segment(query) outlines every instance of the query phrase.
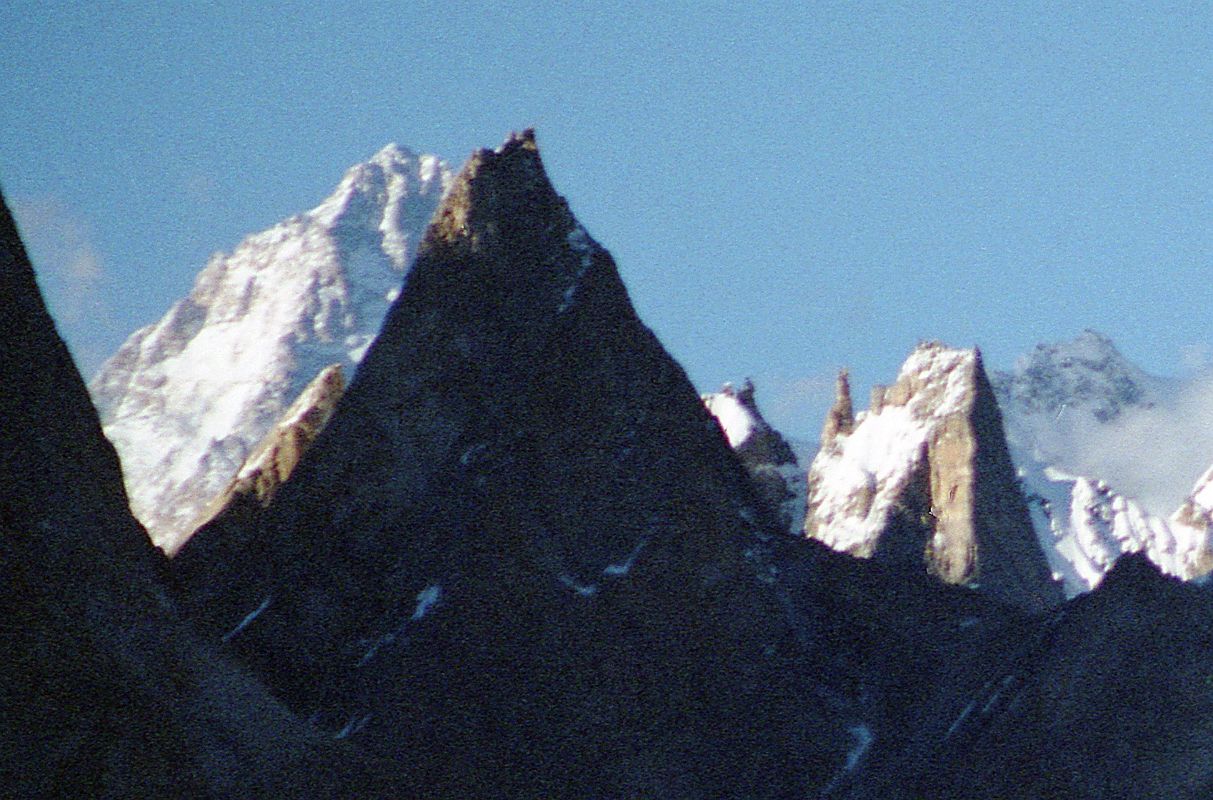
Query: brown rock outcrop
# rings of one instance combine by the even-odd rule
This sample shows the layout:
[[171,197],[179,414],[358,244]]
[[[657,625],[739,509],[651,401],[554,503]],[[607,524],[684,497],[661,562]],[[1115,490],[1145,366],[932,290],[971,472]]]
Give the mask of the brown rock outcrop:
[[[255,509],[268,507],[280,488],[291,475],[299,461],[326,425],[345,389],[343,370],[340,364],[333,364],[321,371],[308,385],[275,425],[254,448],[224,491],[209,505],[193,528],[197,529],[221,516],[253,514]],[[187,535],[178,542],[178,548],[188,540]]]
[[874,407],[848,424],[846,379],[840,379],[839,399],[824,423],[822,450],[810,469],[806,534],[853,555],[893,560],[907,567],[916,562],[945,583],[970,585],[1003,600],[1034,609],[1060,602],[1061,592],[1051,579],[1008,453],[999,410],[977,350],[955,350],[931,342],[918,347],[907,360],[896,382],[874,394]]

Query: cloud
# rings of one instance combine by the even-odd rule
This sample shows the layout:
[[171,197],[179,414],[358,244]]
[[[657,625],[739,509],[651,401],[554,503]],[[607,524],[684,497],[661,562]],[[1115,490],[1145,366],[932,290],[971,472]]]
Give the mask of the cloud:
[[1197,372],[1207,370],[1213,363],[1213,347],[1207,342],[1196,342],[1180,348],[1180,358],[1182,366],[1189,372]]
[[1135,499],[1155,515],[1168,516],[1175,511],[1192,490],[1194,483],[1213,463],[1213,372],[1207,371],[1183,382],[1178,390],[1150,408],[1131,408],[1106,425],[1088,419],[1070,428],[1060,446],[1068,449],[1067,466],[1080,473],[1097,477],[1107,482],[1115,490]]
[[101,253],[94,244],[87,224],[62,201],[50,196],[10,199],[10,205],[37,273],[39,282],[52,314],[63,324],[71,325],[108,318],[109,314],[102,291],[107,276]]

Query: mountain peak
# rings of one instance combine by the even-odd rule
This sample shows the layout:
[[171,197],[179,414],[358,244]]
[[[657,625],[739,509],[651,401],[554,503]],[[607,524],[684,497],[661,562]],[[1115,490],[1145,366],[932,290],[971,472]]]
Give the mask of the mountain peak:
[[826,426],[834,429],[811,466],[808,478],[809,494],[805,533],[840,551],[890,562],[914,574],[925,569],[948,583],[975,585],[1001,599],[1034,608],[1061,599],[1049,577],[1007,449],[1000,413],[977,349],[952,349],[937,341],[919,344],[904,363],[894,384],[874,391],[872,408],[855,416],[853,426],[830,423],[846,409],[831,409]]
[[107,433],[119,451],[134,511],[158,545],[174,549],[209,502],[223,490],[247,455],[303,389],[327,364],[340,363],[352,375],[375,336],[418,250],[420,239],[451,178],[443,161],[390,144],[368,160],[348,169],[331,195],[316,207],[245,239],[229,254],[216,255],[201,271],[189,296],[176,303],[159,322],[135,332],[100,370],[91,387]]
[[1151,405],[1157,392],[1156,381],[1126,359],[1106,335],[1086,328],[1072,340],[1037,345],[1032,352],[1018,359],[1012,371],[996,373],[994,381],[1002,402],[1013,404],[1020,413],[1060,414],[1083,408],[1100,422],[1106,422],[1118,416],[1126,406]]
[[[792,782],[773,774],[802,756],[789,727],[752,724],[753,717],[779,719],[795,703],[788,659],[794,640],[761,552],[773,522],[685,374],[636,315],[612,259],[580,226],[546,177],[532,134],[524,132],[494,151],[476,151],[441,203],[401,292],[331,420],[250,534],[258,545],[223,556],[224,542],[242,541],[240,531],[203,527],[172,564],[189,568],[206,598],[192,603],[300,706],[313,709],[334,734],[376,743],[429,778],[459,783],[447,796],[476,796],[488,785],[500,796],[789,796]],[[725,709],[705,709],[699,697],[740,698]],[[687,763],[705,771],[701,784],[684,784]],[[333,679],[320,682],[306,673],[314,667]]]
[[821,441],[823,447],[832,442],[840,435],[848,435],[853,431],[855,421],[849,379],[849,372],[845,368],[840,370],[836,379],[835,390],[835,400],[827,415],[821,434]]
[[746,468],[760,495],[778,517],[782,528],[794,533],[803,525],[805,506],[804,474],[790,445],[764,418],[756,404],[754,384],[747,377],[739,389],[731,383],[725,383],[719,392],[701,396],[706,408],[718,421],[727,440]]
[[372,156],[367,163],[374,163],[385,167],[403,164],[418,160],[419,155],[410,149],[401,146],[395,142],[389,142]]
[[477,221],[498,219],[502,208],[513,206],[525,195],[547,207],[556,201],[564,208],[564,216],[572,220],[563,201],[556,193],[547,177],[532,130],[511,134],[502,145],[492,150],[485,148],[477,149],[452,181],[446,201],[439,210],[430,233],[434,238],[447,241],[466,239],[476,241],[490,231]]

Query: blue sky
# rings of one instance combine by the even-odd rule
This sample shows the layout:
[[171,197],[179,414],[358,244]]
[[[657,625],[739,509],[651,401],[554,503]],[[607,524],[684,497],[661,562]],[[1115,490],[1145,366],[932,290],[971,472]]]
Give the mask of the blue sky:
[[157,318],[188,288],[210,254],[323,199],[348,167],[391,141],[459,163],[476,147],[497,145],[509,130],[535,125],[551,177],[591,233],[613,252],[640,312],[703,390],[750,375],[773,422],[796,435],[816,435],[835,369],[848,365],[863,398],[870,383],[891,380],[905,355],[920,338],[982,347],[989,366],[1005,367],[1037,342],[1069,338],[1087,326],[1102,330],[1147,371],[1188,374],[1213,357],[1207,282],[1213,255],[1213,11],[1203,5],[1050,3],[970,4],[515,2],[283,3],[64,3],[9,0],[0,9],[0,183],[16,211],[58,321],[87,374],[132,330]]

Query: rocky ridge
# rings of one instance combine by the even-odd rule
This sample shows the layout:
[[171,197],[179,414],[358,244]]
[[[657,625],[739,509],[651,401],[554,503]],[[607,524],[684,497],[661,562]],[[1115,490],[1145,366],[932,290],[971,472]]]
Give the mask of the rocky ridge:
[[780,530],[686,376],[637,317],[610,256],[580,226],[551,186],[529,131],[470,159],[444,198],[396,303],[331,420],[269,507],[251,521],[216,521],[198,531],[173,561],[183,603],[197,624],[233,652],[294,708],[331,734],[406,765],[438,796],[558,796],[779,797],[808,792],[844,759],[847,737],[797,664],[805,650],[764,552]]
[[222,514],[240,513],[239,509],[246,506],[267,507],[307,450],[325,427],[345,389],[344,375],[341,364],[334,364],[322,370],[285,412],[281,418],[252,450],[228,485],[191,527],[193,531]]
[[870,409],[854,415],[846,375],[840,376],[836,402],[826,418],[820,451],[809,470],[805,533],[839,551],[895,563],[911,573],[926,571],[947,583],[977,586],[1003,601],[1032,608],[1048,607],[1060,601],[1060,592],[1050,579],[1006,445],[999,410],[977,351],[951,349],[933,342],[914,349],[891,387],[874,387]]
[[243,240],[231,254],[216,254],[200,273],[189,296],[175,304],[160,321],[135,332],[95,376],[90,386],[106,431],[121,456],[132,507],[157,544],[170,553],[178,549],[202,510],[219,494],[252,449],[309,382],[328,364],[340,363],[351,375],[376,334],[414,256],[419,239],[451,177],[441,160],[389,145],[368,161],[349,169],[332,195],[315,208]]
[[727,382],[719,392],[702,395],[702,399],[709,412],[717,419],[730,445],[742,461],[768,507],[776,511],[783,528],[795,533],[802,527],[805,513],[805,474],[792,448],[779,432],[770,426],[760,412],[754,396],[755,390],[751,381],[747,378],[739,389]]

